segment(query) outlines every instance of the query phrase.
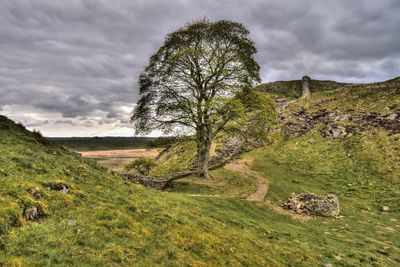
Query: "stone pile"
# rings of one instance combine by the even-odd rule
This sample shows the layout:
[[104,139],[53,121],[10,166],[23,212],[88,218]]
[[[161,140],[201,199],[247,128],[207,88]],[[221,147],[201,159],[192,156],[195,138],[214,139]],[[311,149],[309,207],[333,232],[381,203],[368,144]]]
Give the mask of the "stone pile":
[[289,196],[288,200],[280,203],[280,206],[297,214],[322,216],[331,217],[338,216],[340,212],[339,201],[338,197],[334,194],[330,194],[326,196],[319,196],[313,193],[305,193],[297,194],[293,193]]
[[214,166],[219,166],[225,163],[229,160],[233,158],[233,157],[241,152],[245,144],[245,142],[243,138],[237,137],[232,137],[226,142],[224,146],[220,152],[217,156],[211,158],[209,162],[209,166],[213,167]]

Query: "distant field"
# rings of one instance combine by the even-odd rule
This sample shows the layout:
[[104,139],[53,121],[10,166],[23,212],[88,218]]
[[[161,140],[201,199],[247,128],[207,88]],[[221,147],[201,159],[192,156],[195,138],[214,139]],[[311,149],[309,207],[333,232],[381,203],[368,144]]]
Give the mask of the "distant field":
[[113,150],[91,151],[80,151],[80,154],[84,157],[93,159],[97,161],[101,165],[105,167],[114,171],[123,171],[125,165],[138,158],[146,157],[147,158],[155,158],[159,155],[159,151],[156,149],[151,149],[138,148],[134,149],[125,149]]
[[154,158],[158,155],[158,151],[155,149],[145,149],[148,143],[157,139],[158,138],[144,137],[74,137],[72,138],[47,138],[50,140],[54,141],[67,148],[79,152],[84,157],[93,159],[103,166],[114,171],[122,171],[127,164],[137,158],[144,157]]
[[146,144],[156,139],[151,137],[84,137],[60,138],[47,138],[50,140],[54,141],[67,148],[72,150],[79,151],[86,151],[109,150],[129,149],[138,148],[145,148]]

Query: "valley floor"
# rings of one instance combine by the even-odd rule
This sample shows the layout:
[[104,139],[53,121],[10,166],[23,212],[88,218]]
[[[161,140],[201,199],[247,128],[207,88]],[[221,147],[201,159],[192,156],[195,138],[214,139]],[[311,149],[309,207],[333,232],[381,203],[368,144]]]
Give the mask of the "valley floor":
[[[382,204],[377,203],[375,199],[369,199],[372,189],[381,186],[373,183],[367,190],[363,182],[355,180],[346,182],[347,177],[337,177],[334,185],[323,174],[318,178],[307,173],[311,170],[292,169],[286,165],[278,162],[272,148],[265,148],[242,155],[240,159],[234,161],[221,170],[216,170],[211,173],[213,178],[208,181],[202,181],[195,177],[175,182],[170,191],[198,198],[203,195],[208,201],[212,195],[219,198],[212,198],[213,203],[218,206],[225,205],[217,202],[227,201],[239,198],[243,201],[255,201],[251,208],[262,217],[248,217],[256,226],[260,240],[264,240],[265,235],[271,244],[277,242],[281,244],[281,255],[276,258],[276,265],[293,265],[292,256],[296,255],[300,257],[296,265],[315,266],[322,266],[327,263],[336,266],[400,266],[400,215],[398,211],[384,212],[380,209]],[[321,194],[334,193],[340,196],[342,213],[338,218],[329,218],[295,215],[280,208],[278,202],[287,198],[291,192],[313,192]],[[231,175],[238,175],[242,178],[236,177],[235,182],[251,177],[252,188],[244,189],[239,181],[237,185],[230,180]],[[386,200],[393,201],[389,205],[395,208],[399,199],[388,195]],[[238,208],[230,211],[227,205],[226,212],[246,213]],[[282,258],[288,256],[283,262],[279,263]],[[399,187],[395,182],[394,187]]]

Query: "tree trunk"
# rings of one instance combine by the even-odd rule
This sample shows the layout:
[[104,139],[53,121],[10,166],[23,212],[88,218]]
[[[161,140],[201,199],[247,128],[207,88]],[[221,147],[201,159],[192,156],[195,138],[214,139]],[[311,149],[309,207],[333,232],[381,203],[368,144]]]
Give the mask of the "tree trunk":
[[205,178],[209,178],[208,169],[208,164],[211,146],[212,140],[212,134],[211,130],[207,129],[204,129],[204,131],[199,131],[202,133],[198,133],[198,161],[197,172],[198,176]]

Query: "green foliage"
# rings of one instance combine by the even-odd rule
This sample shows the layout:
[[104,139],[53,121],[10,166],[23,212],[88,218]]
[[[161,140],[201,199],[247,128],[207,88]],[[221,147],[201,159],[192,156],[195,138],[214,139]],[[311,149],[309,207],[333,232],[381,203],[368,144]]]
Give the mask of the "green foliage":
[[275,105],[270,96],[261,92],[251,90],[243,92],[237,96],[241,101],[244,107],[243,122],[245,123],[239,124],[238,128],[241,135],[249,139],[264,140],[268,138],[269,131],[276,125],[277,114],[276,112]]
[[135,127],[136,134],[148,133],[156,129],[168,133],[176,129],[183,135],[189,135],[195,133],[197,143],[198,175],[207,177],[209,153],[212,140],[231,121],[235,120],[241,111],[241,106],[238,100],[234,98],[236,94],[254,86],[256,82],[260,81],[259,72],[260,68],[254,58],[256,48],[253,42],[248,38],[249,32],[242,24],[223,20],[215,22],[202,20],[187,25],[168,35],[159,50],[151,57],[148,65],[139,77],[140,97],[131,119]]
[[250,87],[260,80],[259,73],[259,66],[253,58],[256,51],[254,43],[248,39],[249,32],[242,24],[224,20],[215,22],[201,20],[185,26],[167,36],[164,43],[158,51],[151,57],[148,65],[140,76],[139,82],[140,88],[140,97],[132,118],[137,133],[146,133],[154,129],[162,129],[167,132],[178,126],[196,130],[204,125],[213,127],[217,129],[226,122],[219,117],[219,107],[222,99],[230,99],[238,92]]
[[125,166],[125,170],[127,170],[128,171],[133,169],[137,171],[139,174],[144,175],[148,175],[150,172],[152,168],[153,168],[157,165],[155,160],[150,158],[139,158],[130,163]]

